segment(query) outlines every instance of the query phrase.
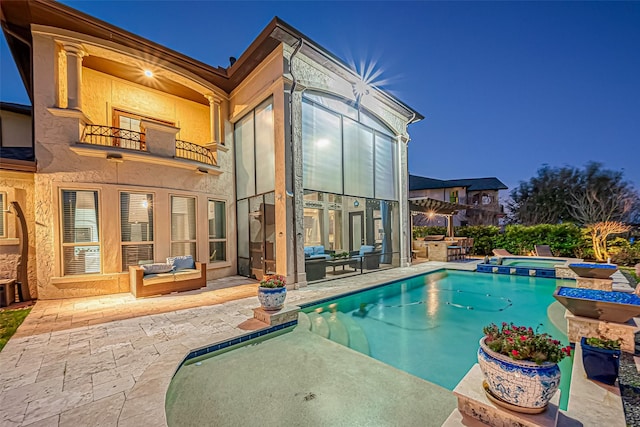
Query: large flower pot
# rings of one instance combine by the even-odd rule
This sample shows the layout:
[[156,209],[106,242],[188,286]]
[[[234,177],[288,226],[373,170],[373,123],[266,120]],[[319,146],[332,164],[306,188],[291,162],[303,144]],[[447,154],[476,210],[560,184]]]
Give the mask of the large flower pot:
[[588,345],[585,337],[581,337],[581,342],[583,365],[588,378],[610,385],[613,385],[618,376],[621,350],[610,350]]
[[498,405],[501,401],[509,405],[510,409],[523,412],[542,412],[554,395],[559,387],[561,374],[558,365],[554,363],[546,363],[539,365],[533,362],[512,359],[507,356],[495,352],[486,346],[484,342],[487,337],[483,337],[480,341],[480,346],[478,352],[478,362],[483,373],[490,393],[498,400]]
[[273,311],[281,309],[283,307],[286,296],[286,287],[276,288],[272,288],[258,287],[258,297],[262,307],[264,310]]

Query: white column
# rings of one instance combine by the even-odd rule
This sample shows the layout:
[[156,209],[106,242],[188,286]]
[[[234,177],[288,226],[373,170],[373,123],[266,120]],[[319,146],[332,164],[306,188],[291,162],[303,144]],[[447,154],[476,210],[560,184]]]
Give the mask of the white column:
[[210,108],[210,129],[211,143],[221,144],[221,116],[220,100],[212,95],[210,94],[205,95],[205,96],[209,102]]
[[408,266],[411,262],[410,256],[411,252],[412,232],[408,196],[408,163],[407,150],[408,138],[402,135],[398,135],[396,139],[397,143],[398,181],[397,179],[398,186],[401,239],[400,250],[400,266]]
[[67,57],[67,108],[81,110],[82,74],[82,58],[88,54],[86,52],[80,44],[64,42],[62,46]]

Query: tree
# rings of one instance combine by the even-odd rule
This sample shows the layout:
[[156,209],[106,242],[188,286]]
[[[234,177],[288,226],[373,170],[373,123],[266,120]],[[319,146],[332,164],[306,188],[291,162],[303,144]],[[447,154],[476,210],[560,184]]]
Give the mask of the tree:
[[600,222],[588,225],[587,229],[591,236],[594,251],[594,255],[597,261],[607,261],[610,256],[607,247],[607,240],[610,235],[623,233],[629,231],[630,227],[619,222],[613,221],[607,221],[603,222]]
[[603,169],[602,164],[595,162],[590,162],[582,169],[567,166],[561,167],[551,167],[545,164],[538,171],[538,175],[525,182],[521,182],[511,193],[511,200],[507,205],[510,212],[509,220],[513,223],[528,225],[547,223],[575,222],[581,225],[593,224],[599,222],[615,221],[628,222],[633,215],[637,216],[640,197],[629,182],[624,181],[622,172]]

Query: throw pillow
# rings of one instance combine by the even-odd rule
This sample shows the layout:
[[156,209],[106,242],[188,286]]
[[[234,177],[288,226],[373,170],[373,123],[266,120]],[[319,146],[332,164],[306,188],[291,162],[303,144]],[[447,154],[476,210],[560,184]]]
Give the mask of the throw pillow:
[[144,271],[144,275],[153,274],[166,273],[172,271],[173,267],[172,265],[165,263],[154,263],[152,264],[146,264],[141,266]]
[[167,258],[167,264],[172,265],[175,270],[188,269],[195,269],[195,263],[191,255],[182,256],[170,257]]

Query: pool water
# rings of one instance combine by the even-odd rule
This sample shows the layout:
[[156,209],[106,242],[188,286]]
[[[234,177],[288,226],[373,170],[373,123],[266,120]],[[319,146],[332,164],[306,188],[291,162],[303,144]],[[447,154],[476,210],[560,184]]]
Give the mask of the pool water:
[[553,269],[555,266],[564,264],[567,261],[563,260],[535,259],[534,259],[502,258],[502,265],[506,266],[519,267],[545,268]]
[[[553,291],[561,284],[561,280],[505,275],[489,275],[480,273],[451,271],[441,271],[416,277],[304,308],[313,317],[319,314],[329,319],[333,313],[344,313],[337,318],[348,316],[349,321],[348,330],[361,329],[368,343],[368,347],[360,344],[358,349],[376,359],[431,382],[452,390],[477,361],[478,342],[483,335],[482,328],[490,323],[512,322],[517,325],[531,326],[541,332],[546,332],[567,345],[567,337],[554,326],[547,316],[547,307],[554,302]],[[568,386],[570,379],[571,361],[566,359],[560,365],[563,375],[564,400],[568,399]]]

